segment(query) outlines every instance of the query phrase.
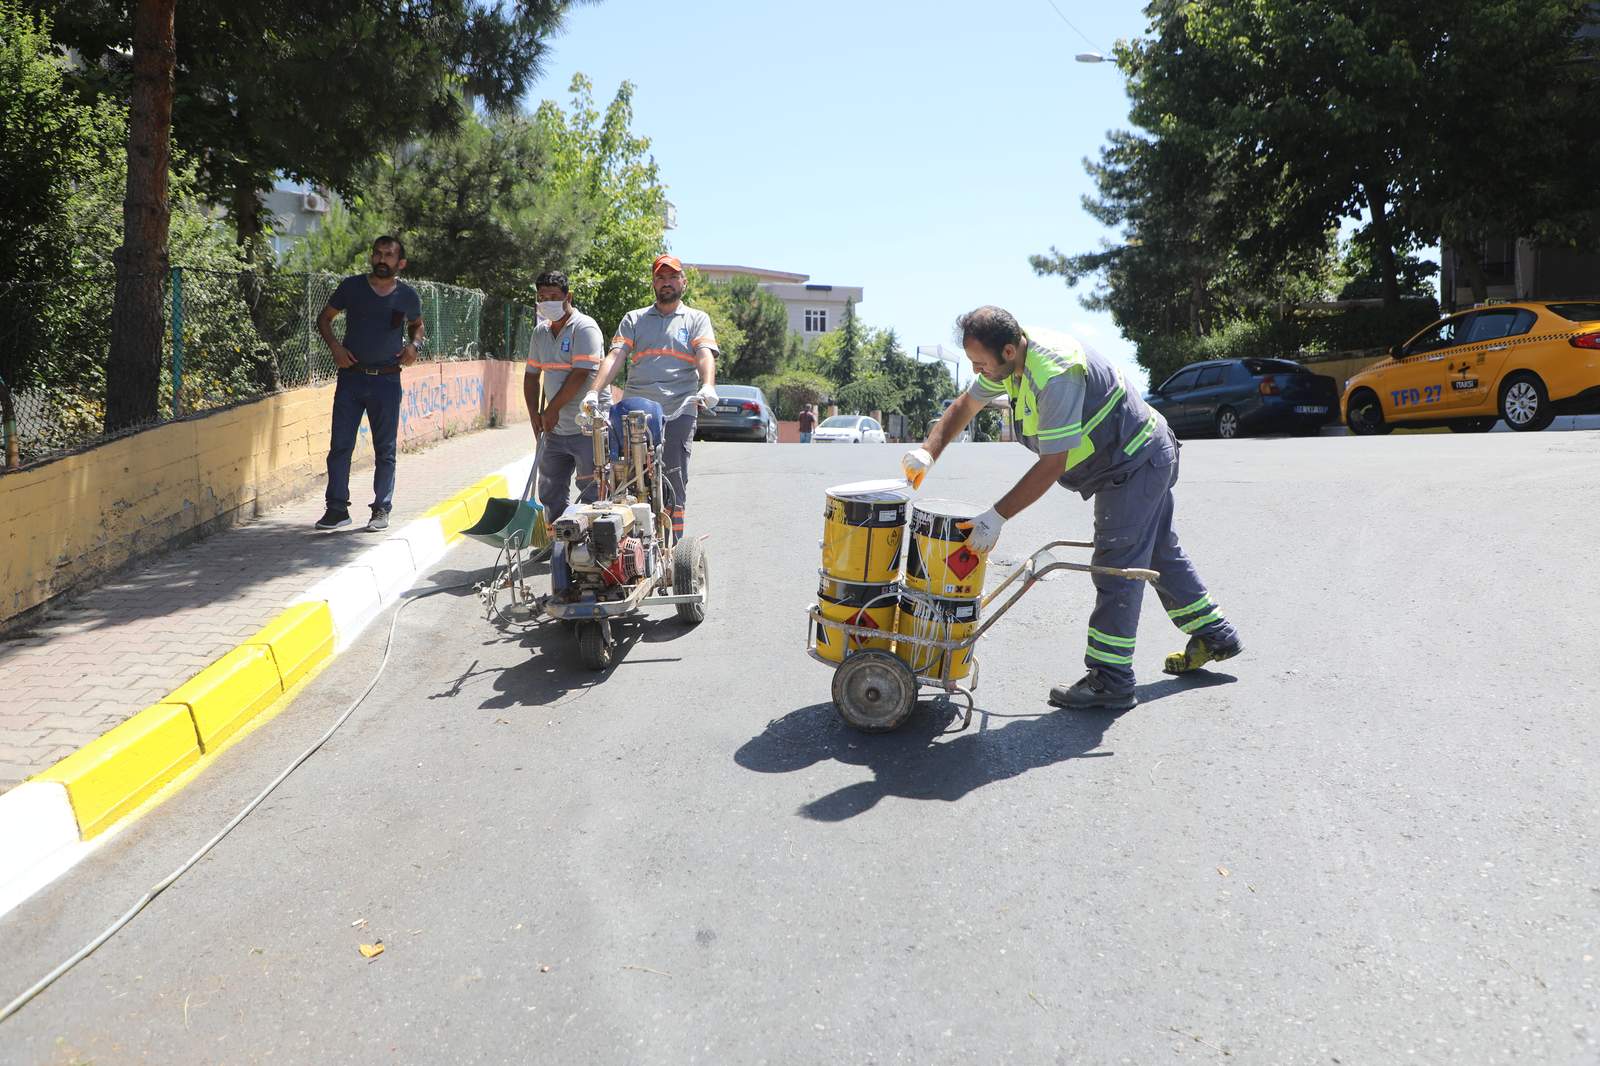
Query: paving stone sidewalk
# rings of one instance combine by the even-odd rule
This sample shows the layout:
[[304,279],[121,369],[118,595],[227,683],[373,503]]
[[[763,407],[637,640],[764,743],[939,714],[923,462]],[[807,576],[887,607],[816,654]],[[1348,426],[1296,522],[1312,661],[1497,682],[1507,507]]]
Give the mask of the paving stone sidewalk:
[[[0,643],[0,794],[160,699],[257,630],[308,587],[387,535],[364,532],[371,468],[352,473],[352,529],[320,534],[310,528],[322,512],[322,485],[256,519],[186,547],[130,565],[97,586],[53,608],[47,621]],[[470,433],[400,457],[391,533],[448,496],[533,450],[533,437],[526,424]]]

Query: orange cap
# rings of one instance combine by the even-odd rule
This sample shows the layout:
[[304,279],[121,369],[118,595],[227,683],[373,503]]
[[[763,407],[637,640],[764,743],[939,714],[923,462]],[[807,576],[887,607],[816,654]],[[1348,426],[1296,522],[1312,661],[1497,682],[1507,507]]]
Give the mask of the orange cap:
[[652,276],[664,267],[669,268],[678,272],[683,273],[683,265],[678,258],[669,254],[664,254],[655,258],[652,265]]

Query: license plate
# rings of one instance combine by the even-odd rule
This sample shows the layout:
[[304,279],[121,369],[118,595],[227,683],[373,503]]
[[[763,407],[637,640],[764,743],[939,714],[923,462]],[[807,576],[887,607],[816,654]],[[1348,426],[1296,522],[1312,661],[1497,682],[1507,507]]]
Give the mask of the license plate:
[[1329,409],[1325,406],[1302,405],[1294,407],[1295,413],[1304,414],[1326,414]]
[[726,414],[737,413],[740,409],[739,405],[727,404],[723,404],[716,407],[717,412]]

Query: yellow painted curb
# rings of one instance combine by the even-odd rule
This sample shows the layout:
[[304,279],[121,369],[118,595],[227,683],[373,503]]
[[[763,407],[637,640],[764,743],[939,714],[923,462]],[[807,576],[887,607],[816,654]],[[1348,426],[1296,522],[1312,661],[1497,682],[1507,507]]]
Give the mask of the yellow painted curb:
[[281,687],[287,690],[317,663],[333,655],[335,637],[331,612],[326,602],[295,604],[280,613],[263,628],[243,642],[243,646],[261,646],[269,649],[275,664]]
[[468,528],[476,517],[469,517],[464,504],[458,496],[449,498],[423,514],[421,518],[435,518],[439,523],[447,544],[460,538],[460,530]]
[[[150,706],[30,779],[61,784],[67,792],[83,841],[103,833],[175,779],[180,789],[221,751],[279,709],[334,657],[335,637],[332,613],[326,601],[292,604],[246,640],[155,705]],[[438,521],[447,544],[460,539],[460,531],[476,521],[490,497],[507,493],[507,478],[492,474],[419,515]]]
[[255,645],[235,647],[169,695],[164,702],[185,705],[192,714],[194,730],[203,751],[211,751],[257,713],[275,700],[284,690],[270,649]]
[[82,839],[89,840],[200,758],[201,753],[188,707],[163,703],[148,707],[42,773],[35,779],[63,784],[68,794]]

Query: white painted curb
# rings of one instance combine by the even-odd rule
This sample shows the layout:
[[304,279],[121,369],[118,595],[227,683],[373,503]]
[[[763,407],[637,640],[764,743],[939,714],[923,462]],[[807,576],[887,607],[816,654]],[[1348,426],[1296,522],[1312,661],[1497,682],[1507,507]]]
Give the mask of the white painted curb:
[[26,781],[0,796],[0,914],[4,914],[75,862],[83,846],[65,787],[55,782]]

